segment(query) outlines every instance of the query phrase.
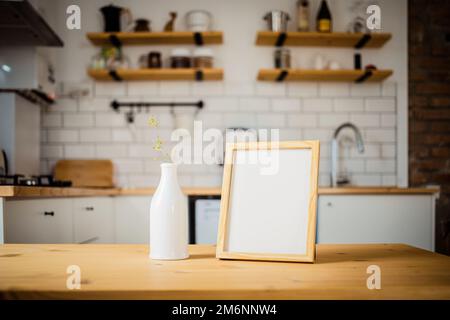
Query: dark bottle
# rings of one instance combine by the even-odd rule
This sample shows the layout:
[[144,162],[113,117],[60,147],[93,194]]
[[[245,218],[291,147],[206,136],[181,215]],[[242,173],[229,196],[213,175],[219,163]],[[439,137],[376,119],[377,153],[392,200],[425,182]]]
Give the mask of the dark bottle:
[[326,0],[322,0],[317,16],[317,24],[316,28],[318,32],[332,32],[332,20],[330,11],[327,4]]

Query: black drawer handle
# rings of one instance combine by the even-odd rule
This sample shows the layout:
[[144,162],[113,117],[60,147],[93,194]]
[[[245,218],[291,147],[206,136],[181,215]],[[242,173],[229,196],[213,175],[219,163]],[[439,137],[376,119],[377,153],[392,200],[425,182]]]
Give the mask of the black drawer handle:
[[88,211],[94,211],[94,207],[90,206],[89,206],[85,208],[87,212]]
[[54,216],[54,212],[52,211],[45,211],[44,214],[46,216]]

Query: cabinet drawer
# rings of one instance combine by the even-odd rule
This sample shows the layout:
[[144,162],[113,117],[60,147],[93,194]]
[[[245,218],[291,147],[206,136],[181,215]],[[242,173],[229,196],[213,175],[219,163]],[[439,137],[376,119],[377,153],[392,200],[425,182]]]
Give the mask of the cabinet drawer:
[[331,196],[319,196],[317,238],[319,243],[403,243],[429,250],[433,250],[433,234],[432,197],[427,195],[341,195]]
[[116,243],[132,243],[147,244],[149,243],[150,215],[150,211],[151,197],[147,196],[132,196],[128,197],[117,197],[115,200],[115,227]]
[[114,243],[114,222],[113,199],[108,197],[102,198],[79,198],[73,200],[73,205],[74,239],[75,243]]
[[66,199],[46,199],[44,200],[18,200],[6,201],[5,206],[4,220],[5,230],[5,243],[69,243],[73,242],[72,220],[72,210],[71,201]]

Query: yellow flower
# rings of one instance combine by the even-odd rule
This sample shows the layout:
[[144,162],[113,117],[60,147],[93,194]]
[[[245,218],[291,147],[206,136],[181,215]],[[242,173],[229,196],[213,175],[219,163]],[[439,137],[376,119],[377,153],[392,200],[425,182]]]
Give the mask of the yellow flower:
[[159,123],[157,119],[153,116],[150,116],[148,120],[148,123],[150,127],[154,128],[158,127]]
[[163,142],[159,136],[158,136],[155,141],[154,146],[153,144],[153,149],[156,151],[161,151],[162,149]]

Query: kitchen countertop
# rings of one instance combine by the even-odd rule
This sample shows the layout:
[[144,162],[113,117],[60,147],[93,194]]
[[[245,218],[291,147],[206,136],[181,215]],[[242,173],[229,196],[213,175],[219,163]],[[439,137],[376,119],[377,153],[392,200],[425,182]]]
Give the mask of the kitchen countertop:
[[[151,195],[155,192],[156,188],[152,187],[146,188],[78,188],[38,187],[10,186],[0,186],[0,197],[69,197],[92,196],[121,196],[144,195]],[[387,194],[434,194],[439,193],[439,188],[408,188],[386,187],[340,187],[336,188],[319,188],[318,195],[335,195],[339,194],[358,195]],[[190,188],[182,188],[186,195],[221,195],[221,188],[205,187],[192,187]]]
[[[450,299],[450,257],[400,244],[389,244],[317,245],[317,260],[315,264],[221,260],[215,259],[215,247],[210,245],[196,245],[188,247],[191,255],[188,260],[170,261],[149,260],[147,245],[55,244],[7,244],[0,246],[0,299],[82,298],[87,299]],[[72,290],[66,289],[67,269],[71,265],[78,265],[81,270],[81,288]],[[381,270],[381,290],[369,290],[366,285],[369,265],[378,265]]]

